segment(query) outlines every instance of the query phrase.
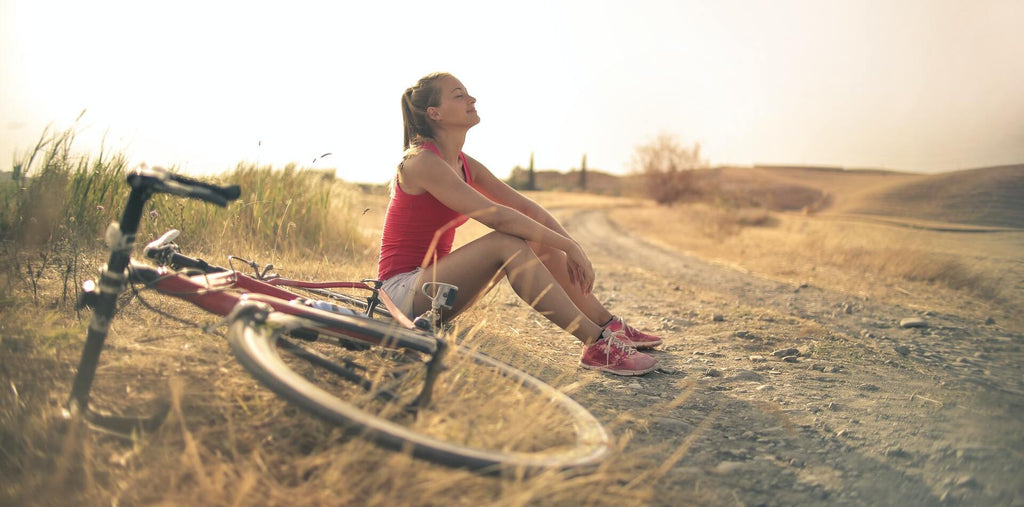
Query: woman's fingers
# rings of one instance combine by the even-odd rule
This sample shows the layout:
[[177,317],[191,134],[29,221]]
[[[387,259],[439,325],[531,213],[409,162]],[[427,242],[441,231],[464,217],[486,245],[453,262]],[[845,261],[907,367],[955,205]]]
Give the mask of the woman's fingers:
[[579,282],[578,285],[580,289],[585,295],[589,294],[593,283],[593,274],[591,270],[582,265],[576,265],[577,273],[577,278]]

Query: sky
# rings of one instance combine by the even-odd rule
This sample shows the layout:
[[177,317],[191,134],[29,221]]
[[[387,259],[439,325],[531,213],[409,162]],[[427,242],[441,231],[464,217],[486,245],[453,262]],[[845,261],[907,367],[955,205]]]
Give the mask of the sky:
[[482,122],[470,131],[464,149],[502,178],[534,156],[537,168],[566,170],[578,167],[584,154],[589,169],[628,173],[635,148],[666,132],[687,145],[698,144],[711,165],[794,164],[934,173],[1024,162],[1024,0],[688,0],[460,2],[376,1],[372,2],[183,0],[179,2],[0,0],[0,171],[21,159],[47,129],[76,128],[76,149],[88,155],[122,150],[132,163],[172,166],[191,174],[219,174],[242,162],[335,169],[344,180],[380,184],[392,177],[402,150],[401,93],[433,70],[454,73],[476,98]]

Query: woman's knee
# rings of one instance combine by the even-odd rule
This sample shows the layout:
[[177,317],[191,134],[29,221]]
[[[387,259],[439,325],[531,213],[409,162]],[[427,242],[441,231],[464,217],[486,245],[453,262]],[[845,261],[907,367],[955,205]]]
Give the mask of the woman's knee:
[[493,246],[495,250],[503,254],[511,254],[526,250],[530,250],[528,243],[523,239],[506,233],[494,231],[488,234],[483,238]]
[[564,262],[565,255],[564,252],[550,246],[544,244],[532,242],[527,242],[529,246],[539,259],[546,264],[559,261]]

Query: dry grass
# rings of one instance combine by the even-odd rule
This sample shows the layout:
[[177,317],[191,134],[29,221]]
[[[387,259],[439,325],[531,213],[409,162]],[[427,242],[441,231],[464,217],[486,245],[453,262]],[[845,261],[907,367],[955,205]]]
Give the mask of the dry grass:
[[[66,421],[57,415],[67,395],[86,324],[86,315],[38,309],[23,302],[9,302],[0,311],[3,328],[0,361],[5,386],[0,397],[0,448],[5,459],[0,463],[0,504],[36,505],[67,504],[307,505],[346,504],[544,505],[574,503],[605,504],[608,498],[638,502],[649,500],[649,487],[626,483],[637,471],[630,462],[615,456],[593,475],[550,472],[527,478],[517,476],[489,477],[433,465],[397,452],[383,450],[302,413],[261,387],[235,363],[223,338],[155,315],[135,303],[124,303],[101,361],[94,398],[98,406],[124,413],[144,413],[163,402],[172,404],[171,416],[156,432],[125,442],[85,429],[79,421]],[[484,443],[499,433],[519,449],[556,444],[559,421],[546,405],[519,404],[514,390],[495,384],[488,391],[473,382],[450,394],[466,401],[465,406],[447,399],[438,406],[444,409],[416,423],[447,437],[457,435]],[[480,318],[484,326],[466,344],[508,358],[529,358],[533,352],[520,348],[508,328]],[[184,303],[148,293],[146,300],[176,315],[205,324],[216,320]],[[365,267],[298,262],[296,272],[321,274],[325,279],[350,278]],[[50,300],[55,293],[47,282],[40,298]],[[478,315],[493,313],[492,301],[477,309]],[[549,371],[546,380],[564,384],[568,381]],[[43,318],[30,320],[20,317],[30,309]],[[541,442],[536,432],[551,429]],[[528,370],[538,365],[518,363]]]
[[[584,475],[551,472],[529,477],[490,477],[442,467],[379,448],[306,415],[260,386],[235,362],[221,334],[210,334],[155,315],[125,297],[98,371],[95,399],[99,405],[126,412],[147,411],[166,401],[173,407],[167,421],[156,431],[127,442],[106,437],[60,417],[81,348],[88,316],[72,310],[66,293],[69,275],[57,265],[23,257],[19,264],[0,266],[0,287],[6,288],[0,311],[0,505],[297,505],[481,505],[636,504],[653,500],[653,486],[722,415],[711,409],[666,459],[652,460],[655,451],[635,447],[606,461],[595,473]],[[1003,291],[1024,278],[1015,266],[1024,249],[1019,236],[974,235],[966,245],[963,238],[874,224],[705,206],[654,208],[638,200],[540,192],[531,196],[552,208],[604,207],[632,231],[670,246],[739,265],[756,272],[885,298],[928,293],[941,304],[956,305],[962,294],[1015,304],[1020,294]],[[304,225],[282,194],[245,200],[254,213],[237,219],[271,234],[256,242],[245,236],[192,244],[218,264],[228,253],[274,263],[285,276],[316,279],[358,279],[375,274],[377,242],[387,200],[380,188],[367,192],[348,188],[325,209],[344,216],[351,239],[299,240],[291,235]],[[528,309],[509,307],[507,291],[499,288],[461,320],[481,325],[471,345],[576,393],[589,387],[572,383],[576,348],[547,345],[553,338]],[[516,420],[549,418],[546,408],[507,403],[515,388],[471,393],[481,399],[477,409],[445,403],[446,410],[422,421],[428,430],[485,441],[501,430],[515,446],[551,446],[530,432],[558,422],[506,431]],[[594,403],[621,448],[659,412],[686,402],[695,387],[683,385],[676,400],[635,411],[612,412]],[[215,319],[184,303],[156,298],[157,305],[189,320],[207,323]],[[459,232],[459,242],[468,241],[486,229],[472,222]],[[90,273],[103,254],[84,248],[75,258],[88,259]],[[167,220],[185,210],[171,203],[159,216]],[[490,316],[510,315],[523,332]],[[173,224],[150,224],[154,234]],[[318,246],[312,255],[303,245],[309,241]],[[498,418],[495,404],[510,410]],[[7,206],[4,225],[15,213]],[[685,499],[700,504],[701,495]]]
[[1013,307],[1024,287],[1024,273],[1018,261],[1024,253],[1024,239],[1020,233],[1009,232],[1001,233],[941,232],[849,219],[766,212],[758,209],[740,210],[695,204],[668,209],[651,206],[619,209],[612,215],[617,222],[655,242],[757,273],[798,283],[810,283],[852,294],[953,310],[965,299],[978,299],[999,308],[1008,316],[1016,318]]
[[[166,403],[173,408],[161,428],[126,442],[88,430],[81,421],[64,419],[59,412],[67,398],[89,315],[72,311],[68,298],[62,296],[62,275],[50,266],[29,280],[21,270],[3,269],[9,297],[0,302],[0,370],[3,382],[0,399],[0,504],[33,505],[73,504],[270,505],[327,505],[348,504],[541,505],[574,503],[643,502],[651,499],[648,485],[627,483],[637,465],[615,456],[590,475],[553,471],[526,478],[513,473],[498,478],[432,465],[403,453],[384,450],[306,415],[259,386],[233,359],[222,335],[204,333],[194,327],[155,315],[129,296],[123,299],[98,370],[93,399],[97,406],[119,413],[147,413]],[[521,450],[561,445],[566,422],[544,402],[524,403],[515,387],[488,380],[439,386],[437,410],[414,423],[439,437],[468,439],[481,445],[502,445]],[[219,263],[229,253],[276,264],[277,270],[289,276],[316,279],[359,279],[375,273],[376,250],[351,248],[341,262],[331,255],[307,256],[299,249],[284,249],[228,235],[223,243],[200,243],[204,257]],[[533,352],[518,346],[510,330],[483,317],[495,309],[486,301],[469,322],[484,322],[464,343],[512,360],[530,358]],[[354,228],[367,242],[375,244],[387,197],[375,192],[354,194],[341,211],[355,210]],[[145,301],[184,320],[207,324],[216,320],[183,302],[144,292]],[[560,373],[547,372],[544,379],[561,386],[575,369],[569,361]],[[99,264],[102,253],[82,254]],[[530,371],[532,365],[519,361],[517,365]]]

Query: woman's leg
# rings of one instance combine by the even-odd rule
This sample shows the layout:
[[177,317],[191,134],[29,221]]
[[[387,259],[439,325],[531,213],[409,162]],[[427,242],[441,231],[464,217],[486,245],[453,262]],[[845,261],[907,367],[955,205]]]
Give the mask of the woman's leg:
[[[547,246],[530,242],[530,246],[552,275],[564,289],[576,306],[592,321],[602,326],[610,324],[613,316],[593,294],[585,294],[569,279],[565,253]],[[635,347],[643,349],[653,348],[662,343],[662,338],[638,330],[626,324],[620,319],[613,329],[624,329],[628,339]]]
[[[578,308],[562,286],[540,260],[526,242],[519,238],[498,232],[492,232],[457,249],[429,267],[425,268],[416,283],[417,287],[428,281],[435,281],[453,284],[460,288],[453,311],[456,315],[466,308],[502,277],[507,278],[514,291],[525,301],[558,326],[568,331],[586,344],[592,343],[600,337],[602,328]],[[414,314],[420,314],[429,308],[429,299],[417,290],[414,302]]]
[[530,242],[528,244],[577,307],[592,321],[600,325],[605,325],[614,317],[593,294],[584,294],[577,285],[571,282],[567,269],[566,255],[557,249],[541,244]]

